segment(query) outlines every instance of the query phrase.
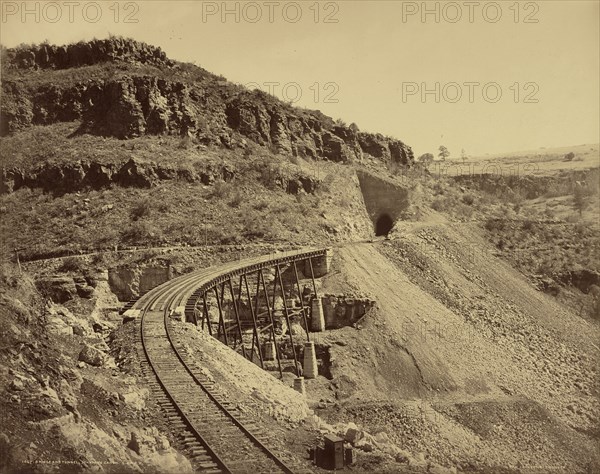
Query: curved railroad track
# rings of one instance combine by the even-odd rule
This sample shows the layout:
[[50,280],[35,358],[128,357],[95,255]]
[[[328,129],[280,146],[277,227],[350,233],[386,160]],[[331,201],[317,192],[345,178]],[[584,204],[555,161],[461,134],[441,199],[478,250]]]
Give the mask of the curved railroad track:
[[285,262],[315,252],[295,251],[234,262],[214,268],[200,270],[169,281],[148,292],[134,303],[130,308],[140,311],[140,330],[144,359],[141,368],[149,381],[152,392],[165,414],[170,427],[178,431],[180,442],[196,471],[211,473],[272,473],[311,472],[286,453],[275,453],[267,446],[268,436],[246,416],[233,407],[219,392],[216,386],[202,374],[200,366],[192,359],[171,330],[170,311],[185,303],[195,291],[225,276],[266,266],[273,262]]

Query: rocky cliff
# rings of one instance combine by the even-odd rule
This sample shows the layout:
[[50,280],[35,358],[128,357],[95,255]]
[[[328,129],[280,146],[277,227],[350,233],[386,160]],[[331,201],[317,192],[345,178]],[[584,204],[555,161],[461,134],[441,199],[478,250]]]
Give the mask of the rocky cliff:
[[[244,148],[248,139],[283,154],[342,162],[361,160],[370,157],[409,166],[414,160],[411,148],[400,141],[382,135],[359,132],[357,128],[338,124],[320,112],[294,108],[261,91],[250,91],[211,74],[198,67],[169,60],[160,49],[131,40],[112,39],[59,47],[42,45],[3,50],[2,103],[0,109],[1,135],[12,134],[28,126],[78,120],[82,122],[79,132],[126,139],[146,134],[174,134],[194,137],[202,143],[230,148]],[[35,69],[46,69],[42,76]]]
[[7,61],[8,67],[22,69],[63,69],[91,65],[107,61],[114,61],[137,62],[145,64],[153,64],[159,66],[170,66],[174,64],[159,47],[155,47],[142,42],[134,41],[118,37],[112,37],[104,40],[95,40],[60,46],[45,44],[33,45],[7,49],[3,61]]
[[[88,189],[101,189],[113,186],[136,188],[150,188],[162,181],[177,180],[189,183],[201,183],[209,186],[217,181],[230,182],[238,171],[226,164],[204,166],[203,171],[131,158],[125,162],[115,163],[105,163],[83,160],[67,163],[44,163],[32,169],[27,169],[16,167],[0,169],[0,194],[9,194],[21,188],[37,188],[56,194],[70,193]],[[295,196],[301,192],[314,194],[319,181],[314,177],[302,172],[290,173],[285,170],[271,169],[266,176],[275,187]]]

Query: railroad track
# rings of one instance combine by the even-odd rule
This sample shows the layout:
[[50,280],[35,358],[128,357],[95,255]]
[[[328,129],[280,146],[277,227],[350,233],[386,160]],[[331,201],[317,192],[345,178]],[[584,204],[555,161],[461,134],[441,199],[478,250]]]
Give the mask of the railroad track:
[[140,329],[144,357],[142,368],[155,398],[165,414],[169,426],[178,432],[179,441],[196,471],[208,473],[273,473],[312,472],[305,466],[300,466],[288,453],[276,454],[267,446],[268,434],[235,407],[231,405],[214,384],[202,373],[201,368],[189,355],[171,329],[170,311],[185,302],[199,284],[249,264],[265,263],[269,260],[264,258],[235,262],[212,269],[202,270],[170,281],[152,290],[140,298],[132,307],[140,311]]

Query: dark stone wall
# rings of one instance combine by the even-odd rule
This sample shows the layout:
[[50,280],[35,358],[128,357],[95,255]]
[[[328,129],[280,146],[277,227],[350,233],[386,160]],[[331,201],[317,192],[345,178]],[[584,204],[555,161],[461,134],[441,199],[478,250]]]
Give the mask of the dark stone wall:
[[359,180],[360,186],[364,199],[367,211],[376,230],[378,222],[381,226],[382,219],[388,216],[394,223],[408,207],[409,203],[407,190],[392,183],[363,171],[358,170],[357,173]]

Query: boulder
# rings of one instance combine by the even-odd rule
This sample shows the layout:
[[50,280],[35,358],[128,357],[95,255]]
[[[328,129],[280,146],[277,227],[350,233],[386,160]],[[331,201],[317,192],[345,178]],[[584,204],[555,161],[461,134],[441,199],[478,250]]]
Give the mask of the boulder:
[[46,326],[46,331],[50,334],[58,336],[70,336],[74,334],[73,327],[69,326],[64,320],[56,316],[48,317],[48,322]]
[[93,287],[86,284],[84,285],[76,285],[76,289],[78,296],[82,298],[89,299],[93,297],[94,295],[94,291],[95,291]]
[[15,378],[11,383],[9,387],[11,391],[22,391],[26,389],[22,380],[18,378]]
[[362,450],[362,451],[369,452],[373,452],[375,448],[375,444],[370,437],[366,437],[364,438],[359,440],[355,445],[355,447]]
[[125,323],[132,321],[133,321],[139,318],[141,314],[141,310],[132,309],[128,309],[123,313],[123,317],[122,322]]
[[172,319],[175,319],[182,322],[185,322],[185,306],[179,306],[173,309],[172,309],[169,315]]
[[354,445],[364,437],[364,433],[360,430],[358,428],[355,424],[351,422],[347,426],[344,435],[344,440],[353,444]]
[[79,354],[78,360],[86,363],[93,366],[100,367],[106,363],[107,357],[103,352],[96,348],[87,344],[85,344]]
[[378,432],[374,437],[375,441],[380,445],[386,445],[391,444],[391,441],[387,433],[383,432]]
[[123,401],[128,405],[135,409],[139,410],[143,409],[146,405],[146,401],[149,395],[149,391],[146,389],[137,390],[132,388],[131,391],[119,394],[119,398]]
[[425,457],[424,453],[421,452],[416,455],[416,457],[409,459],[409,466],[413,468],[422,468],[427,467],[427,461]]
[[59,390],[60,394],[59,396],[61,400],[64,407],[68,410],[74,413],[77,413],[78,400],[74,394],[72,388],[67,380],[61,379],[59,383]]
[[157,182],[158,178],[155,164],[151,163],[145,163],[133,158],[132,158],[120,168],[115,177],[115,181],[119,184],[126,187],[150,188]]
[[160,449],[167,449],[170,445],[167,439],[162,435],[160,435],[157,429],[153,427],[154,428],[147,428],[142,431],[132,431],[130,440],[127,447],[136,453],[141,456],[148,456]]
[[72,332],[74,335],[81,336],[85,336],[87,332],[84,327],[76,324],[70,327],[72,327]]
[[[115,173],[115,165],[111,164],[104,164],[96,162],[91,162],[88,166],[85,180],[88,185],[95,189],[98,189],[109,186],[113,180],[113,177]],[[112,209],[112,203],[102,206],[103,212]],[[109,209],[108,206],[111,206]]]
[[92,323],[92,328],[95,333],[101,333],[110,331],[112,328],[110,325],[102,321],[96,321]]
[[73,299],[77,294],[77,290],[73,279],[69,277],[59,276],[50,276],[48,277],[42,277],[36,281],[36,286],[42,295],[56,303],[63,303]]

